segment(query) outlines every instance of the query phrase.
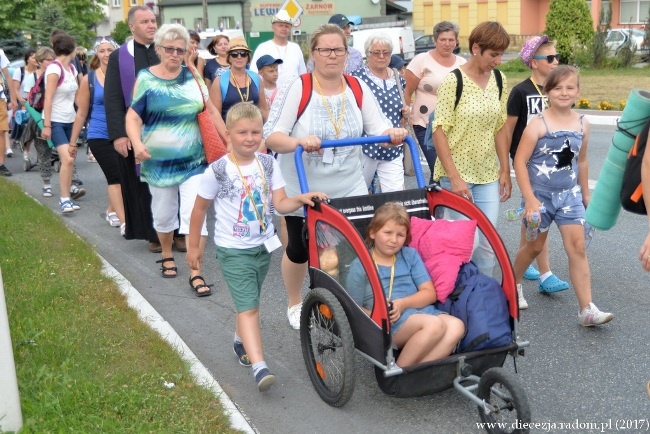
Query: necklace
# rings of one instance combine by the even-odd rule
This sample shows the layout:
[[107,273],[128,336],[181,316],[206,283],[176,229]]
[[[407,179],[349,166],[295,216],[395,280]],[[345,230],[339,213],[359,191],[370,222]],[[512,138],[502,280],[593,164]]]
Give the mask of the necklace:
[[532,83],[537,91],[541,98],[545,108],[548,108],[548,103],[545,96],[542,93],[540,89],[533,79],[532,80],[532,76],[530,79]]
[[339,115],[338,121],[337,121],[326,97],[325,96],[315,75],[313,75],[313,81],[318,92],[321,98],[322,102],[325,107],[329,117],[331,123],[335,131],[335,138],[338,139],[339,138],[342,127],[345,111],[345,107],[346,99],[344,94],[345,86],[342,82],[343,88],[341,94],[341,109]]
[[102,74],[100,75],[105,78],[105,72],[100,68],[98,68],[97,71]]
[[278,52],[278,56],[282,61],[287,52],[288,48],[288,44],[284,45],[284,55],[283,54],[280,49],[280,45],[274,42],[274,44]]
[[[248,196],[251,202],[251,206],[253,209],[260,224],[261,233],[266,232],[266,223],[260,213],[256,204],[249,185],[242,173],[237,161],[234,151],[231,151],[231,157],[236,167],[245,189]],[[262,206],[262,214],[266,215],[266,197],[268,194],[268,189],[263,169],[260,164],[259,159],[255,155],[255,160],[262,178],[262,192],[265,196],[261,198]]]
[[235,74],[231,73],[231,76],[233,80],[238,93],[239,93],[241,101],[243,102],[247,102],[249,97],[250,85],[250,81],[248,76],[247,73],[245,77],[246,85],[246,92],[242,94],[239,84],[235,76]]
[[[396,256],[392,254],[392,263],[390,271],[389,290],[387,297],[387,300],[390,301],[392,296],[392,292],[394,279],[395,268]],[[379,272],[379,265],[377,262],[375,255],[374,248],[372,254],[373,262],[374,262],[377,269],[378,274]]]

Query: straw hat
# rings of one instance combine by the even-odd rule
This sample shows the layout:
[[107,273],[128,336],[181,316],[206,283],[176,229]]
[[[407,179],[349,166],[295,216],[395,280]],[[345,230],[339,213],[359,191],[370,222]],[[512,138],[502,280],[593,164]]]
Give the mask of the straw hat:
[[229,42],[228,48],[228,52],[238,50],[245,50],[249,52],[253,51],[251,50],[250,50],[247,44],[245,39],[240,37],[232,38]]

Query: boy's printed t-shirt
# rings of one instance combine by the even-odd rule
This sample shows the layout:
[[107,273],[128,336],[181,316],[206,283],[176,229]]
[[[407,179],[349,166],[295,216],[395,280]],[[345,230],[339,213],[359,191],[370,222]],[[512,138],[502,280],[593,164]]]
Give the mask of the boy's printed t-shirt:
[[[542,112],[546,107],[544,100],[547,99],[538,92],[530,77],[514,87],[510,93],[507,105],[507,112],[508,116],[515,116],[518,118],[513,131],[510,151],[510,155],[513,160],[524,130],[531,119]],[[540,92],[544,86],[538,85]]]
[[[259,246],[274,234],[273,216],[271,212],[272,192],[284,187],[285,183],[277,162],[271,155],[256,153],[256,160],[249,164],[236,166],[232,159],[231,153],[212,163],[202,176],[198,195],[209,200],[213,199],[216,216],[214,241],[218,247],[244,249]],[[260,216],[265,225],[264,229],[260,223]]]

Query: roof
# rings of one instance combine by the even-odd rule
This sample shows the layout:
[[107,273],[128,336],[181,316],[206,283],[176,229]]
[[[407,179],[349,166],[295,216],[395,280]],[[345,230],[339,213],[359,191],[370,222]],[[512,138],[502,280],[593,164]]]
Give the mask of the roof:
[[398,12],[407,13],[411,13],[412,15],[413,9],[413,2],[411,1],[400,0],[396,1],[388,1],[386,2],[387,6],[390,5],[394,7],[400,11]]

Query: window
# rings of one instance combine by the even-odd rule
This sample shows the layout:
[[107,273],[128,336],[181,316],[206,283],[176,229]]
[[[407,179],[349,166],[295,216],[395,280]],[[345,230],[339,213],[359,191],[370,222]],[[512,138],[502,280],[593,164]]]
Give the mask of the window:
[[112,6],[115,8],[121,8],[121,0],[112,0]]
[[130,6],[134,6],[138,5],[138,1],[136,0],[130,0]]
[[621,24],[634,24],[643,23],[647,21],[650,15],[650,0],[621,0],[620,7],[620,16],[619,20]]
[[224,29],[234,29],[235,27],[235,21],[234,17],[218,17],[217,22],[219,29],[223,28]]
[[184,19],[182,18],[172,18],[170,21],[171,24],[178,24],[184,26]]
[[202,18],[195,18],[194,21],[194,28],[196,31],[200,31],[204,30],[202,20],[203,22]]

